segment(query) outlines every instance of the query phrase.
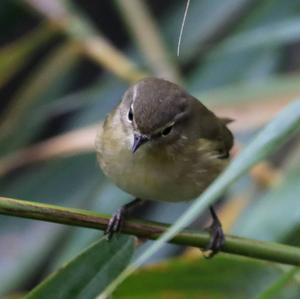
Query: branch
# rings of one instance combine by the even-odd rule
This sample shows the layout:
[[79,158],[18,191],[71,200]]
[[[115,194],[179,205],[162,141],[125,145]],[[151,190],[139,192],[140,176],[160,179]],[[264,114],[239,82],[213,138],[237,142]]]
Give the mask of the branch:
[[[104,230],[109,220],[110,216],[101,214],[91,211],[79,209],[69,208],[8,198],[4,197],[0,197],[0,214],[40,220],[70,225]],[[248,239],[227,235],[225,244],[222,250],[224,252],[248,257],[291,265],[295,265],[300,266],[300,249],[296,247],[275,243]],[[158,238],[164,231],[168,229],[168,225],[155,222],[136,220],[127,220],[122,229],[122,233],[131,234],[140,237],[154,240]],[[209,234],[204,232],[197,232],[188,230],[184,230],[173,238],[170,242],[176,244],[199,247],[203,248],[209,243]]]

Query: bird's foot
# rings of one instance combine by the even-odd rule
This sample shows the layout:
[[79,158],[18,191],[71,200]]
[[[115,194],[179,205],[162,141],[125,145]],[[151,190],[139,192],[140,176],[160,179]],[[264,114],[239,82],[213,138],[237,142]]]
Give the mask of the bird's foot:
[[110,240],[114,234],[120,232],[121,229],[124,223],[125,218],[128,213],[132,209],[139,205],[142,201],[139,199],[135,199],[135,200],[125,205],[116,211],[112,216],[109,221],[104,234],[105,234],[108,240]]
[[218,253],[221,249],[225,242],[225,236],[222,227],[221,223],[213,207],[210,207],[210,211],[212,218],[213,221],[210,227],[208,227],[208,230],[210,234],[210,240],[208,244],[205,248],[203,253],[205,258],[211,258]]
[[113,234],[119,232],[124,222],[125,214],[125,207],[121,207],[121,208],[117,210],[118,211],[114,213],[110,219],[106,228],[105,233],[104,233],[108,240],[109,240],[112,238]]

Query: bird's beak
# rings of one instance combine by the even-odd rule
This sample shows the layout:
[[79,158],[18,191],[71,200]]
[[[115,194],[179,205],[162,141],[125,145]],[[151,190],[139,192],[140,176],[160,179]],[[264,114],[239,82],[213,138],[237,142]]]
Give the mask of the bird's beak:
[[147,136],[138,134],[134,134],[134,141],[131,149],[132,153],[135,153],[142,144],[143,144],[150,140],[149,139]]

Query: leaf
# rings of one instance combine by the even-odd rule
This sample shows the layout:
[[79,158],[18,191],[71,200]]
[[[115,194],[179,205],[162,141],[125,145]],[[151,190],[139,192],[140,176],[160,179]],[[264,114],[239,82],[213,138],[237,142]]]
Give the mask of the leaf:
[[[180,55],[178,59],[185,62],[198,52],[201,46],[205,48],[210,39],[226,28],[242,11],[246,9],[253,0],[226,0],[222,1],[214,0],[206,0],[202,1],[191,1],[190,4],[184,29]],[[168,16],[163,20],[161,27],[165,34],[171,49],[173,49],[173,53],[176,53],[180,24],[182,19],[184,10],[185,2],[180,2],[173,11],[171,10]]]
[[[300,183],[299,185],[300,175],[296,176],[290,176],[279,186],[273,189],[260,199],[254,202],[240,217],[234,227],[233,232],[239,235],[262,240],[277,241],[281,241],[285,240],[286,236],[294,230],[300,224],[299,211],[296,207],[299,205]],[[271,211],[270,213],[266,213],[266,211]]]
[[[101,232],[94,230],[88,230],[85,228],[73,228],[70,236],[66,242],[63,247],[57,254],[51,267],[53,269],[69,260],[77,255],[82,250],[96,240],[99,239]],[[88,207],[89,210],[96,211],[107,214],[111,214],[117,210],[121,206],[129,202],[130,200],[130,196],[121,190],[110,184],[105,185],[101,185],[97,190],[92,196],[90,205]]]
[[222,55],[226,55],[229,53],[234,53],[245,50],[253,50],[257,48],[270,47],[281,46],[287,43],[295,42],[300,39],[300,22],[298,18],[289,18],[289,19],[277,22],[276,24],[270,24],[231,36],[225,42],[220,45],[215,53],[212,53],[212,55],[218,55],[219,52],[222,52]]
[[130,260],[133,253],[133,238],[121,235],[108,241],[104,238],[94,244],[84,251],[78,256],[56,272],[51,275],[27,295],[25,299],[50,299],[54,298],[75,299],[92,299],[111,281],[117,276],[119,272],[123,270]]
[[274,76],[260,82],[251,83],[247,82],[229,85],[204,92],[196,93],[196,97],[212,105],[217,105],[219,104],[227,106],[234,106],[237,104],[241,105],[256,101],[258,106],[262,102],[273,102],[280,99],[286,100],[292,97],[296,97],[300,92],[300,75],[299,74]]
[[140,266],[144,263],[168,241],[175,235],[194,220],[206,209],[215,202],[220,195],[234,182],[252,166],[277,149],[279,145],[284,143],[295,132],[300,129],[300,100],[296,100],[285,109],[259,133],[256,137],[227,168],[195,201],[172,226],[137,259],[106,289],[105,295],[109,294],[122,282]]
[[[172,260],[148,267],[139,270],[125,281],[113,294],[113,299],[165,299],[170,298],[182,299],[186,298],[191,299],[205,298],[222,299],[226,298],[235,299],[252,299],[258,295],[269,285],[281,278],[282,272],[279,268],[274,267],[269,263],[265,263],[238,257],[222,255],[219,255],[211,260],[205,260],[201,258],[190,258],[186,257]],[[280,297],[282,299],[295,299],[299,297],[296,294],[300,292],[300,286],[295,280],[290,279],[289,284],[286,288],[284,296]],[[287,296],[287,291],[289,291],[288,295],[294,294],[294,296]],[[274,296],[272,299],[279,298]]]
[[[281,277],[262,292],[257,298],[258,299],[263,299],[284,298],[291,298],[295,296],[299,296],[297,294],[299,291],[299,289],[297,293],[293,292],[294,294],[293,296],[291,293],[292,290],[290,290],[291,284],[295,283],[294,282],[293,280],[294,278],[296,273],[300,271],[298,267],[293,267],[295,268],[292,268],[281,276]],[[299,286],[299,281],[298,284]]]
[[[1,195],[26,198],[34,201],[37,200],[47,203],[55,203],[72,207],[87,206],[95,188],[101,186],[102,181],[98,169],[95,164],[95,156],[92,154],[76,156],[71,158],[59,159],[55,161],[51,161],[27,170],[15,176],[13,180],[9,177],[0,180]],[[34,222],[18,218],[9,217],[0,215],[0,297],[12,290],[16,290],[33,277],[40,271],[41,267],[49,257],[53,258],[60,253],[60,249],[65,243],[61,241],[67,239],[67,234],[71,229],[63,226],[41,222]]]
[[152,255],[155,252],[168,240],[183,228],[189,224],[202,212],[210,205],[214,203],[219,196],[235,181],[253,165],[275,150],[279,144],[282,144],[291,134],[300,129],[300,101],[298,100],[291,104],[285,109],[270,123],[264,128],[244,150],[212,184],[207,189],[172,226],[165,234],[161,236],[159,240],[141,257],[138,263]]
[[[35,71],[31,72],[21,87],[16,93],[14,97],[10,102],[0,122],[0,139],[1,143],[0,154],[10,152],[20,146],[26,144],[33,136],[41,131],[45,121],[42,115],[36,113],[35,109],[43,102],[48,102],[54,97],[63,93],[66,89],[72,76],[71,70],[78,59],[78,51],[71,43],[65,43],[51,51]],[[14,136],[18,131],[18,138],[10,138],[10,136]],[[66,79],[66,74],[70,75]]]
[[35,50],[43,43],[49,40],[53,36],[54,32],[49,26],[43,24],[33,31],[27,34],[13,43],[3,47],[0,50],[0,88],[25,64],[31,54]]
[[[203,59],[194,68],[189,76],[189,89],[197,91],[202,90],[206,90],[231,84],[245,81],[249,82],[254,81],[259,82],[264,78],[275,72],[281,62],[281,53],[279,48],[267,47],[252,50],[248,47],[243,47],[244,51],[232,52],[228,56],[228,51],[222,51],[223,43],[218,43],[221,39],[219,38],[213,46],[207,45],[209,50]],[[285,1],[284,5],[281,1],[274,1],[261,1],[251,7],[245,16],[236,24],[239,26],[234,26],[228,36],[228,40],[238,34],[245,34],[249,31],[254,30],[263,26],[273,26],[277,23],[287,19],[295,15],[295,1]],[[230,47],[230,41],[226,47]],[[215,55],[216,51],[219,55]]]

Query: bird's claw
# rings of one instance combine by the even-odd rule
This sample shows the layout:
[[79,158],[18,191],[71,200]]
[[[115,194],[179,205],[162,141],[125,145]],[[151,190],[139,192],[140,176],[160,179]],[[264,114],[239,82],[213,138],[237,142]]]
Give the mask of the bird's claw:
[[225,242],[225,236],[222,227],[221,223],[213,208],[211,207],[210,206],[210,210],[212,217],[213,221],[211,225],[208,229],[208,230],[210,234],[210,240],[208,244],[205,248],[203,253],[205,258],[211,258],[219,252],[223,246]]
[[110,219],[106,228],[105,233],[104,233],[108,240],[110,240],[115,233],[120,232],[122,226],[124,222],[124,208],[121,208],[117,210]]
[[136,199],[128,203],[116,211],[112,216],[109,221],[105,231],[104,233],[106,236],[109,241],[112,237],[114,233],[120,232],[125,220],[125,218],[132,208],[133,209],[142,203],[142,199],[137,198]]

